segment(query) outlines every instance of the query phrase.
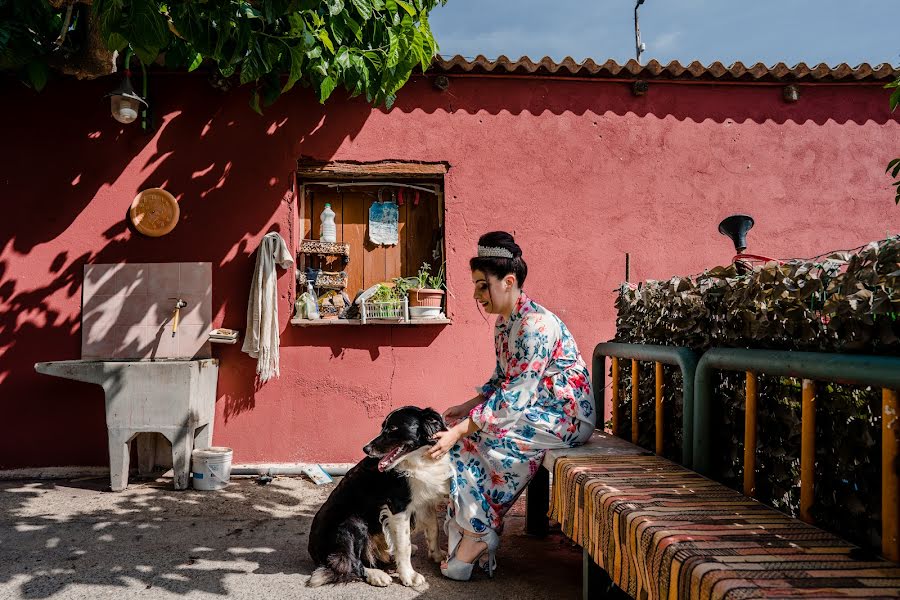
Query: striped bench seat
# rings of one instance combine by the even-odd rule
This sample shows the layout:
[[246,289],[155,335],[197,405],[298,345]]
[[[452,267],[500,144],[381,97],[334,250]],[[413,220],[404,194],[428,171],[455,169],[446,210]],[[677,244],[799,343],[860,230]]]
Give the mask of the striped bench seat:
[[[840,538],[770,508],[735,491],[615,437],[598,432],[586,447],[548,452],[543,465],[554,476],[548,515],[560,523],[563,533],[585,550],[586,570],[598,564],[617,586],[638,600],[709,600],[755,598],[777,599],[814,598],[900,598],[900,565],[873,558],[859,560],[860,550]],[[585,599],[590,593],[585,585]]]

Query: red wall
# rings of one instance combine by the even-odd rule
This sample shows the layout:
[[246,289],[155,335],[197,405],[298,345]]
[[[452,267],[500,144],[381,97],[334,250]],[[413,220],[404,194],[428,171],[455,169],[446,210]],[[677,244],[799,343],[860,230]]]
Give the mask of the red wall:
[[[567,322],[585,354],[614,332],[613,290],[624,277],[624,252],[630,252],[632,281],[695,273],[732,257],[732,243],[715,232],[718,221],[732,212],[749,212],[758,222],[750,237],[750,251],[781,257],[816,254],[899,233],[900,218],[883,168],[897,154],[900,123],[888,113],[886,92],[877,86],[804,86],[799,104],[784,104],[780,87],[753,85],[718,86],[651,83],[649,96],[635,99],[626,83],[511,78],[452,78],[448,92],[436,92],[424,78],[407,85],[393,111],[372,110],[360,99],[318,105],[304,90],[289,94],[259,117],[248,109],[246,91],[220,95],[199,76],[157,75],[151,83],[159,128],[152,137],[113,121],[103,96],[116,82],[56,81],[39,95],[10,82],[1,83],[0,143],[0,404],[0,467],[106,464],[107,453],[101,388],[34,373],[34,362],[79,358],[82,267],[85,262],[212,261],[214,325],[243,329],[254,252],[262,235],[275,226],[288,238],[290,176],[297,157],[369,161],[388,159],[448,161],[446,218],[451,326],[422,328],[358,327],[297,329],[288,325],[290,275],[281,276],[281,378],[254,389],[254,362],[235,347],[216,346],[221,363],[214,443],[235,448],[235,461],[354,461],[390,409],[409,403],[444,408],[467,398],[492,368],[491,318],[483,319],[472,300],[467,262],[481,233],[495,229],[514,230],[529,264],[528,292]],[[158,239],[136,237],[126,227],[125,212],[137,190],[163,185],[180,199],[183,219],[171,235]]]

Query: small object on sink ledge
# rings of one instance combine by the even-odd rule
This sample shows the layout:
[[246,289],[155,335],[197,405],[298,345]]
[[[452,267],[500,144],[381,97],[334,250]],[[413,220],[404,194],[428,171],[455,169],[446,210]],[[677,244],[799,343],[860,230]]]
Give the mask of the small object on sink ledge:
[[236,343],[239,336],[239,331],[225,328],[219,328],[211,331],[208,333],[209,341],[213,343],[234,344]]

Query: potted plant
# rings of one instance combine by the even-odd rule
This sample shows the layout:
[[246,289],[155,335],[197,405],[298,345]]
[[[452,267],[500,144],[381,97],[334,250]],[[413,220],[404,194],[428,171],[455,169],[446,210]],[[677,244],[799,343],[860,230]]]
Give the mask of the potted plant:
[[436,275],[431,275],[431,266],[427,262],[422,264],[416,277],[411,279],[411,285],[409,289],[409,307],[427,307],[431,310],[414,311],[417,316],[438,316],[443,305],[444,289],[444,270],[443,265]]

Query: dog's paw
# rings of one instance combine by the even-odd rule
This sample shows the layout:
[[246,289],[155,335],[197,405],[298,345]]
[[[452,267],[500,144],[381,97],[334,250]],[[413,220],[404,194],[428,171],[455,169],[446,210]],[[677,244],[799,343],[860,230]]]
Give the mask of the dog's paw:
[[447,553],[443,550],[438,549],[433,551],[429,552],[429,558],[434,562],[438,564],[442,563],[447,557]]
[[425,585],[426,579],[422,575],[415,571],[410,571],[406,572],[400,573],[400,580],[403,585],[409,587],[419,587]]
[[371,585],[381,587],[387,587],[392,581],[391,576],[379,569],[366,568],[365,573],[366,581]]

